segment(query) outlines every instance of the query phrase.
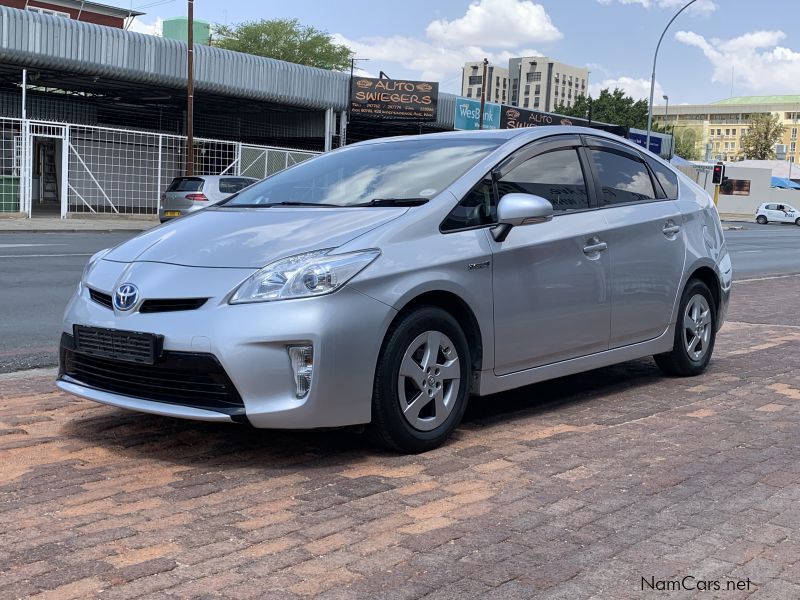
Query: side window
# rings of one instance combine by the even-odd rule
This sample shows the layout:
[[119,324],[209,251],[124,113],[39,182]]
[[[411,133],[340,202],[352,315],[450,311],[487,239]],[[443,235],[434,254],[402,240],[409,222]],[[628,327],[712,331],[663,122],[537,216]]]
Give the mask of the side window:
[[656,196],[650,175],[644,163],[639,160],[617,153],[598,149],[590,149],[589,152],[600,183],[601,195],[600,199],[601,205],[613,205],[655,199]]
[[576,148],[567,148],[549,152],[535,156],[516,167],[497,182],[499,197],[509,193],[524,193],[538,195],[550,201],[556,211],[576,210],[589,208],[589,198],[583,172]]
[[487,177],[471,190],[458,204],[451,212],[439,228],[443,231],[448,231],[480,226],[496,222],[496,202],[491,178]]
[[655,160],[648,160],[649,165],[653,171],[661,187],[664,191],[667,199],[673,200],[678,198],[678,177],[673,171],[661,163]]

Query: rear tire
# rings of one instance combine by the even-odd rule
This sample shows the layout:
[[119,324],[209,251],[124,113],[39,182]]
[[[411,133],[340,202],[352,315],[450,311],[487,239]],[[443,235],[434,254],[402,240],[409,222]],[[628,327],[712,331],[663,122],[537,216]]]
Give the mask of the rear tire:
[[760,215],[756,218],[756,222],[759,224],[764,225],[768,223],[768,219],[763,215]]
[[655,362],[665,374],[684,377],[700,375],[707,367],[713,352],[717,326],[717,311],[711,291],[705,283],[697,279],[690,279],[681,297],[675,330],[673,349],[669,352],[654,356]]
[[795,224],[798,226],[800,226],[800,217],[799,217],[795,220]]
[[423,306],[405,315],[388,333],[377,363],[372,400],[372,421],[367,429],[368,435],[376,442],[392,450],[407,453],[425,452],[441,445],[461,421],[467,405],[472,373],[470,350],[465,334],[453,316],[438,307]]

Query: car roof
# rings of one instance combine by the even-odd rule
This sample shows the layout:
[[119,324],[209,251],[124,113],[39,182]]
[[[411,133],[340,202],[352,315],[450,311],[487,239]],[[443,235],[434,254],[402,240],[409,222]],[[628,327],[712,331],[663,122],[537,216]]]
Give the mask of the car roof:
[[173,181],[181,179],[193,178],[196,179],[201,179],[209,181],[218,180],[222,178],[227,178],[246,179],[256,181],[259,179],[253,177],[242,175],[225,174],[223,175],[185,175],[174,177]]

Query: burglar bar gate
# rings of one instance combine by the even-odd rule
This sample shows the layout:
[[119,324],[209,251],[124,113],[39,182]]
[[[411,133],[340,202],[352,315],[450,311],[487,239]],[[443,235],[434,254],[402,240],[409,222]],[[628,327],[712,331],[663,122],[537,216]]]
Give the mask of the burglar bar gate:
[[[0,118],[0,212],[22,212],[34,217],[41,208],[41,197],[36,197],[33,183],[36,176],[42,176],[42,161],[34,153],[34,148],[52,139],[48,149],[54,150],[61,218],[71,214],[134,214],[148,215],[157,213],[161,195],[173,178],[185,174],[186,140],[184,136],[72,124]],[[226,175],[263,178],[320,153],[245,144],[231,141],[195,138],[193,148],[195,175]]]

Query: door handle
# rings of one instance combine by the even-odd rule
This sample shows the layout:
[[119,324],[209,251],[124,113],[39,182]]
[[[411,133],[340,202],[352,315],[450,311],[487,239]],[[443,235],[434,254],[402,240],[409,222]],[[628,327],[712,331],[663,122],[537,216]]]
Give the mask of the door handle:
[[665,235],[670,236],[675,235],[680,232],[681,228],[680,225],[666,223],[662,229],[662,231]]
[[608,246],[606,242],[597,242],[599,243],[589,244],[583,248],[583,252],[588,255],[598,253],[606,250]]

